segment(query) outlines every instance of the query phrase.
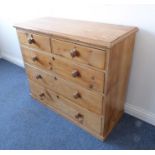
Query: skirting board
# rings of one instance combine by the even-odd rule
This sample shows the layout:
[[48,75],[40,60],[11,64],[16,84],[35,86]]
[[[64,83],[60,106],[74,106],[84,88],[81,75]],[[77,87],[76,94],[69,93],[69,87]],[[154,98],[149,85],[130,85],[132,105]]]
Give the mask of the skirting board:
[[[125,113],[127,113],[135,117],[144,121],[153,125],[155,125],[155,114],[139,107],[128,103],[126,103],[125,106]],[[16,58],[12,56],[6,52],[4,54],[2,51],[1,56],[2,58],[15,64],[21,67],[24,67],[24,64],[22,59]]]
[[129,114],[137,118],[146,122],[155,126],[155,114],[142,108],[141,108],[138,106],[133,105],[126,103],[125,106],[125,113]]

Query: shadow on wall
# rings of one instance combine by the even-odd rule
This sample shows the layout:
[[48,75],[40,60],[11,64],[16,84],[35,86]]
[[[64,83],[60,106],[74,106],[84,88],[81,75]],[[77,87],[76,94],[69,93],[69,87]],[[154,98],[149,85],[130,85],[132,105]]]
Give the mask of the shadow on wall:
[[0,19],[0,33],[1,31],[0,37],[0,41],[2,57],[5,57],[12,61],[16,60],[18,64],[18,61],[22,61],[22,57],[19,44],[18,42],[18,38],[16,32],[16,31],[12,24],[6,21]]

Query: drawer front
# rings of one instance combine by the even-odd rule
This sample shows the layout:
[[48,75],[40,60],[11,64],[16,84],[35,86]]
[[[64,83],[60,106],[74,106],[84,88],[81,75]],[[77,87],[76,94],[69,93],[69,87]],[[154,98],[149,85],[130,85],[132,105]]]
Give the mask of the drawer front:
[[49,105],[50,106],[55,108],[61,112],[64,113],[72,119],[70,120],[73,120],[77,122],[77,123],[97,132],[97,133],[101,133],[101,121],[102,121],[101,117],[80,107],[71,102],[62,96],[58,94],[53,92],[50,90],[40,86],[32,82],[30,82],[32,96],[37,99],[41,102]]
[[59,40],[55,39],[52,39],[52,47],[53,53],[57,54],[72,60],[81,63],[88,64],[88,65],[96,67],[100,69],[104,69],[105,67],[105,63],[106,55],[105,51],[100,50],[83,46],[72,43]]
[[103,98],[102,94],[98,93],[92,93],[92,92],[88,90],[73,84],[64,80],[55,74],[48,74],[38,69],[33,68],[28,65],[26,65],[26,69],[29,79],[37,83],[58,93],[71,100],[77,104],[89,110],[98,114],[102,114],[102,102]]
[[98,91],[103,92],[104,80],[104,72],[92,69],[86,66],[79,65],[59,56],[54,56],[53,66],[53,70],[57,73],[64,77],[66,80],[70,80],[88,89]]
[[25,62],[37,67],[41,68],[42,69],[46,69],[44,70],[51,71],[52,69],[52,61],[48,55],[40,53],[41,52],[37,52],[33,50],[26,48],[22,47],[21,50],[22,48],[22,54]]
[[93,90],[103,92],[104,82],[104,72],[92,69],[86,66],[79,65],[67,59],[63,58],[59,56],[50,56],[40,52],[37,52],[33,50],[26,48],[22,47],[22,51],[25,62],[26,62],[32,65],[45,70],[50,71],[52,70],[63,77],[66,80],[70,80],[75,83],[80,85],[90,90]]
[[31,33],[22,31],[17,31],[19,40],[21,44],[23,44],[31,48],[35,48],[46,52],[51,53],[50,41],[50,37],[44,35]]

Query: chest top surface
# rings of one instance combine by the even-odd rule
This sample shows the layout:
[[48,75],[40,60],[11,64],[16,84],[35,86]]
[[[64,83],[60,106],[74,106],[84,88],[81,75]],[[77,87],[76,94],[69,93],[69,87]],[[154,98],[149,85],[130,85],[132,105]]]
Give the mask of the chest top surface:
[[96,45],[103,46],[109,48],[111,47],[119,41],[130,34],[136,32],[138,29],[135,27],[118,25],[101,23],[86,21],[82,21],[66,19],[55,18],[49,17],[45,17],[47,18],[41,18],[21,23],[13,25],[17,28],[25,30],[32,31],[40,32],[45,34],[58,36],[79,41]]

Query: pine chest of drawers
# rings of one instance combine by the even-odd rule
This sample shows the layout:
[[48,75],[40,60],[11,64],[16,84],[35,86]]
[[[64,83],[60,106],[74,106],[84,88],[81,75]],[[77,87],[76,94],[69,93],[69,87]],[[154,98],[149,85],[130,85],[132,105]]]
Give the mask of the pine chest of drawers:
[[30,87],[32,97],[51,108],[53,110],[57,112],[77,125],[102,140],[106,138],[123,114],[125,98],[131,62],[133,46],[134,46],[135,36],[138,29],[135,27],[121,26],[108,24],[61,19],[53,18],[42,18],[15,25],[17,32],[25,65],[25,68],[28,76]]

